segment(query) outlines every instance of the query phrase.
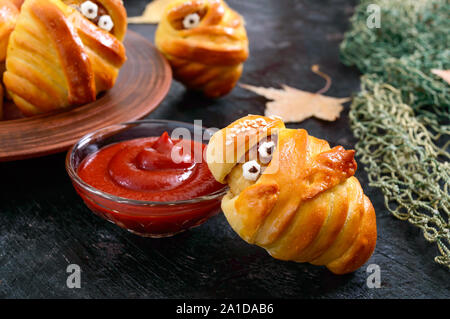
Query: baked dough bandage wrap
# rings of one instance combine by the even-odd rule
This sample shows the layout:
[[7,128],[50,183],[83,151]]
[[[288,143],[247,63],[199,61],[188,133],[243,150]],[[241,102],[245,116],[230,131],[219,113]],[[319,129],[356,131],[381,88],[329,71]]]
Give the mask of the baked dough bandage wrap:
[[5,61],[7,49],[8,44],[10,35],[14,29],[17,19],[19,15],[19,9],[13,1],[7,0],[0,0],[0,63],[3,63]]
[[247,34],[244,25],[244,20],[241,16],[231,9],[221,0],[176,0],[167,7],[156,32],[155,41],[158,48],[170,62],[175,78],[191,89],[203,91],[206,96],[215,98],[229,93],[235,86],[242,73],[243,65],[249,54]]
[[[264,119],[268,126],[273,126],[276,120],[263,117],[251,116],[239,120],[214,135],[208,145],[207,158],[210,169],[217,180],[230,186],[230,190],[222,201],[222,209],[230,225],[245,241],[265,248],[273,258],[301,262],[308,262],[315,265],[324,265],[335,274],[343,274],[355,271],[369,259],[375,248],[377,233],[375,211],[369,199],[364,193],[358,180],[353,176],[357,167],[354,157],[354,151],[338,146],[331,149],[327,142],[311,136],[303,129],[287,129],[277,123],[278,129],[271,133],[266,129],[262,129],[268,134],[260,134],[250,143],[236,143],[237,139],[251,141],[252,137],[242,139],[242,135],[255,135],[254,131],[244,130],[235,135],[236,127],[247,121],[251,127],[258,118]],[[243,163],[253,158],[248,152],[269,138],[276,143],[272,158],[255,181],[248,181],[243,174]],[[242,149],[234,156],[220,156],[216,154],[226,154],[231,149]],[[258,154],[253,159],[259,162]],[[230,163],[230,159],[236,159],[234,163]]]
[[[123,4],[122,0],[95,0],[93,1],[98,7],[97,17],[90,21],[94,23],[98,23],[100,17],[106,15],[110,17],[113,23],[113,27],[110,33],[114,35],[118,40],[123,41],[125,37],[127,29],[127,15],[126,10]],[[70,6],[75,6],[80,7],[87,0],[63,0],[64,3]]]
[[20,108],[24,115],[31,115],[88,103],[94,101],[99,93],[113,87],[121,67],[126,59],[124,45],[115,37],[106,31],[101,29],[84,17],[75,9],[58,0],[26,0],[22,6],[20,15],[9,41],[6,60],[6,71],[3,78],[6,89],[16,105]]

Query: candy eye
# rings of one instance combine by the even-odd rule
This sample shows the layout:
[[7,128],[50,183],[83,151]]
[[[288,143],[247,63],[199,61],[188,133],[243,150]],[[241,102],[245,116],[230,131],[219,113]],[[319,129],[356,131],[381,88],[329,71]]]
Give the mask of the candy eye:
[[194,13],[187,15],[183,20],[183,25],[185,29],[190,29],[194,28],[198,26],[200,22],[200,18],[199,14],[195,13]]
[[242,166],[243,170],[243,177],[248,180],[252,181],[256,181],[258,178],[261,172],[261,168],[257,161],[253,160],[248,162],[247,162]]
[[108,15],[105,15],[101,16],[98,22],[98,26],[103,29],[107,31],[111,31],[113,29],[114,25],[114,24],[110,16]]
[[272,158],[274,149],[275,149],[275,143],[272,141],[268,141],[270,142],[265,142],[260,145],[258,149],[259,154],[261,162],[265,164],[269,162]]
[[98,13],[98,6],[94,3],[91,1],[87,1],[83,3],[82,3],[80,7],[81,12],[86,18],[90,19],[94,19],[97,17]]

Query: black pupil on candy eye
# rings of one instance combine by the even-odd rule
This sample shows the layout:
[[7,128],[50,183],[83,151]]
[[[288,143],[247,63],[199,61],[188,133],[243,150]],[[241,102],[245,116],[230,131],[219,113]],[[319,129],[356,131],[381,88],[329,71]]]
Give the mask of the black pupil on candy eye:
[[272,148],[270,147],[268,148],[267,149],[267,154],[270,155],[272,154]]
[[192,24],[196,23],[195,22],[195,21],[192,17],[189,22]]
[[252,166],[249,170],[250,173],[256,173],[258,171],[256,167],[254,166]]

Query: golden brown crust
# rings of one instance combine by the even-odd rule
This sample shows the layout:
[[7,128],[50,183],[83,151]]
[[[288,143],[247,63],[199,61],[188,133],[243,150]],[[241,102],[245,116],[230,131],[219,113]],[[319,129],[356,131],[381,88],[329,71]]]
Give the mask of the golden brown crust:
[[357,237],[350,248],[342,255],[337,259],[331,262],[326,265],[333,273],[342,274],[353,272],[368,260],[372,254],[375,248],[377,235],[375,211],[370,201],[367,196],[364,196],[364,209],[363,218],[359,228]]
[[257,184],[251,186],[244,190],[244,195],[238,197],[235,203],[236,210],[239,212],[241,221],[245,226],[241,233],[243,238],[250,243],[254,241],[254,234],[256,234],[261,224],[261,220],[264,220],[271,212],[278,200],[279,186],[276,184]]
[[18,15],[19,15],[19,10],[13,2],[9,0],[0,0],[0,62],[5,61],[8,42],[9,42],[9,38],[11,33],[14,29]]
[[99,28],[90,22],[74,9],[69,7],[59,0],[28,0],[24,4],[9,42],[6,63],[7,70],[3,77],[5,85],[14,102],[21,110],[24,115],[32,115],[76,105],[84,104],[95,100],[98,93],[111,88],[114,84],[120,68],[126,59],[124,46],[119,40],[109,33]]
[[77,28],[79,35],[85,45],[87,53],[92,63],[95,76],[96,89],[97,93],[108,90],[114,86],[120,68],[126,60],[125,46],[113,36],[97,27],[85,19],[78,19]]
[[25,0],[9,0],[9,2],[13,3],[18,9],[20,9]]
[[[310,136],[306,131],[280,128],[277,133],[277,146],[271,160],[263,174],[254,182],[241,188],[233,186],[222,202],[222,208],[232,228],[246,241],[264,247],[274,258],[323,265],[338,275],[354,271],[366,262],[372,254],[375,247],[377,234],[375,213],[370,201],[365,195],[357,179],[353,176],[357,167],[354,157],[354,151],[345,149],[340,146],[330,149],[328,143]],[[236,160],[230,171],[227,163],[227,181],[232,185],[231,179],[242,177],[234,171],[239,164]],[[218,147],[218,139],[213,136],[209,146],[218,153],[228,151],[225,147]],[[219,171],[219,164],[213,163],[212,170]],[[220,137],[224,135],[223,130],[215,134]],[[207,156],[208,165],[212,158]]]
[[83,41],[83,43],[106,59],[107,61],[115,67],[120,67],[124,62],[126,55],[125,48],[122,43],[104,31],[98,28],[94,25],[83,19],[84,20],[78,20],[77,27],[78,33]]
[[4,96],[4,91],[3,86],[4,85],[0,84],[0,120],[2,120],[3,116],[3,112]]
[[78,105],[91,102],[95,100],[96,94],[94,79],[91,64],[84,50],[83,44],[77,33],[69,24],[66,18],[61,10],[50,3],[40,3],[34,2],[31,6],[31,11],[36,17],[51,37],[59,55],[62,68],[65,74],[68,85],[68,102],[73,105]]
[[[240,161],[247,151],[263,139],[272,134],[276,134],[277,130],[285,127],[283,122],[277,118],[262,117],[257,115],[250,115],[232,123],[224,129],[216,133],[211,139],[208,145],[206,154],[210,170],[215,178],[221,183],[225,183],[225,178],[231,171],[238,161]],[[253,133],[251,135],[247,133]]]
[[[155,40],[158,48],[165,54],[172,66],[175,78],[190,88],[203,91],[207,96],[218,97],[226,94],[231,91],[240,77],[243,69],[243,63],[249,56],[247,35],[244,26],[244,21],[242,17],[230,8],[221,0],[178,0],[168,6],[158,27]],[[189,29],[185,29],[182,24],[183,18],[192,13],[198,14],[201,18],[200,24],[196,27]]]
[[[103,7],[107,12],[107,13],[111,18],[114,24],[114,28],[111,30],[111,34],[113,34],[118,40],[123,41],[127,30],[127,15],[126,10],[123,4],[122,0],[93,0],[93,2]],[[78,6],[87,0],[64,0],[62,1],[68,5],[76,5]]]

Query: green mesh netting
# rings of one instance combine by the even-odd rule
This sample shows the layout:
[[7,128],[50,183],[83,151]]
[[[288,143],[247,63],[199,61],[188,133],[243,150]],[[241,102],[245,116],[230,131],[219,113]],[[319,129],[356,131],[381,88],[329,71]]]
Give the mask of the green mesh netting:
[[[450,20],[447,15],[450,10],[450,0],[362,0],[351,20],[352,26],[341,45],[341,58],[346,65],[355,65],[365,74],[361,79],[361,91],[353,100],[350,113],[351,126],[355,135],[359,140],[356,147],[359,156],[365,165],[371,185],[380,188],[383,192],[387,209],[399,219],[406,220],[422,229],[425,237],[428,241],[437,243],[440,255],[436,256],[435,261],[450,268],[450,155],[449,151],[450,143],[450,86],[444,81],[431,73],[431,69],[450,70]],[[366,10],[369,4],[379,5],[381,15],[381,27],[370,29],[367,25],[367,19],[372,12]]]

